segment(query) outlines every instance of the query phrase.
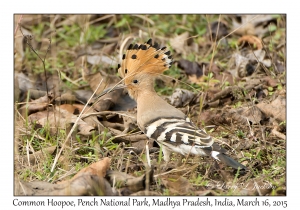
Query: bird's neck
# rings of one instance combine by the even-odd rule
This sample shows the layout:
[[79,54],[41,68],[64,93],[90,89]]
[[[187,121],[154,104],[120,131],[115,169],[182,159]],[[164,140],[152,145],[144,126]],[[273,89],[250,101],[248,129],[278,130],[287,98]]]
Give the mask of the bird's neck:
[[138,95],[137,99],[136,99],[138,106],[138,107],[143,106],[145,106],[147,104],[155,104],[159,97],[159,99],[161,99],[157,94],[153,88],[152,89],[148,88],[150,89],[145,89],[139,92]]
[[143,132],[145,132],[145,124],[149,122],[156,113],[158,107],[162,107],[160,106],[165,103],[161,97],[157,95],[157,94],[155,91],[145,90],[140,94],[139,94],[136,101],[137,101],[137,121],[138,125]]

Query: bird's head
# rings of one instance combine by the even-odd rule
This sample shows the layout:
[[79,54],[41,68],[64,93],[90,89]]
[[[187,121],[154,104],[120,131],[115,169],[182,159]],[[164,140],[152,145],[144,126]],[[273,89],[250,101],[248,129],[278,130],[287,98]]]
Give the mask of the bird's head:
[[121,64],[118,69],[120,76],[124,79],[124,84],[128,90],[129,93],[132,98],[136,99],[140,91],[149,90],[153,90],[154,85],[153,85],[155,77],[161,74],[165,71],[171,66],[172,62],[172,57],[166,47],[160,48],[156,42],[153,46],[151,38],[147,43],[137,45],[130,44],[125,54],[123,55]]

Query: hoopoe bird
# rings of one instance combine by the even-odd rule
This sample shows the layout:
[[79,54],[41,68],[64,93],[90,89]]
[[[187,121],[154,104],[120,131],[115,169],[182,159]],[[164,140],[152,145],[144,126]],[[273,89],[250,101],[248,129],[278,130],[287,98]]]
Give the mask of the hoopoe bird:
[[172,63],[172,57],[166,47],[160,48],[157,43],[153,44],[151,39],[143,44],[130,44],[125,54],[123,55],[121,63],[118,67],[119,74],[123,79],[124,84],[127,89],[129,94],[137,103],[137,123],[142,132],[144,132],[148,138],[154,139],[162,148],[164,159],[167,163],[170,159],[170,153],[175,152],[184,155],[190,154],[204,156],[211,156],[215,159],[224,163],[236,169],[246,169],[246,167],[224,153],[228,152],[213,141],[215,140],[203,130],[195,126],[187,116],[183,112],[172,106],[159,96],[154,89],[154,83],[156,76],[169,69]]

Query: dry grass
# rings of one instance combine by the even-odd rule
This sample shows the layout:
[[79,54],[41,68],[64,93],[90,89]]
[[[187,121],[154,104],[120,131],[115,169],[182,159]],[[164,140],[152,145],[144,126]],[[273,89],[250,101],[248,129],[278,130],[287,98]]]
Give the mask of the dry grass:
[[[150,186],[150,190],[160,195],[286,195],[286,159],[285,120],[279,122],[275,115],[258,123],[246,123],[234,115],[225,115],[242,107],[254,107],[260,102],[265,101],[270,103],[281,95],[285,98],[285,16],[276,15],[263,27],[259,25],[252,28],[244,28],[250,23],[254,23],[261,17],[257,16],[237,26],[234,23],[235,15],[20,15],[16,15],[16,23],[20,23],[21,29],[15,28],[15,74],[19,78],[15,91],[15,175],[25,181],[39,180],[54,183],[63,180],[69,179],[81,169],[105,157],[111,157],[111,170],[124,172],[134,176],[144,175],[147,169],[147,157],[144,140],[139,146],[135,141],[143,136],[136,129],[130,134],[122,133],[126,126],[115,110],[109,110],[97,118],[98,122],[93,131],[86,135],[78,134],[78,121],[84,111],[77,113],[78,119],[59,127],[45,123],[43,127],[36,123],[31,123],[29,115],[44,109],[45,119],[49,119],[52,111],[63,103],[68,104],[79,103],[88,104],[99,84],[91,81],[90,75],[95,75],[100,71],[105,81],[108,75],[116,75],[116,69],[119,58],[121,45],[126,38],[131,36],[140,41],[146,41],[150,36],[161,44],[170,46],[175,61],[186,60],[207,64],[204,79],[193,85],[190,79],[177,62],[157,84],[156,89],[163,97],[172,94],[176,87],[188,89],[199,96],[197,100],[182,108],[199,126],[203,127],[227,149],[233,157],[247,166],[251,171],[239,176],[231,169],[220,166],[209,158],[173,155],[168,171],[161,171],[162,153],[155,144],[150,146],[150,158],[154,171],[154,181]],[[258,78],[252,77],[235,80],[230,84],[217,77],[213,69],[215,64],[223,73],[230,69],[233,54],[247,49],[253,52],[256,46],[250,44],[243,47],[239,45],[238,40],[249,29],[261,39],[267,55],[271,60],[271,66],[262,65],[261,72],[276,81],[276,86],[269,83],[258,84],[253,81]],[[30,100],[41,98],[37,94],[48,94],[43,107],[40,101],[39,106],[29,113],[30,109],[23,106],[28,105]],[[228,87],[233,87],[236,92],[230,91],[230,97],[225,95],[214,101],[209,101],[216,92],[216,84],[220,84],[218,91]],[[57,100],[65,93],[75,96],[77,100]],[[79,90],[85,90],[91,97],[78,97]],[[265,94],[263,98],[250,94],[253,92]],[[263,190],[258,187],[266,184],[273,187]],[[168,83],[170,77],[176,80],[177,84]],[[97,55],[101,62],[96,61],[92,54]],[[242,184],[247,184],[250,188],[241,188]],[[221,29],[221,22],[227,27]],[[175,43],[170,40],[179,37]],[[185,188],[180,190],[180,184]],[[212,105],[217,100],[218,104]],[[188,32],[188,36],[182,35]],[[247,89],[250,84],[252,88]]]

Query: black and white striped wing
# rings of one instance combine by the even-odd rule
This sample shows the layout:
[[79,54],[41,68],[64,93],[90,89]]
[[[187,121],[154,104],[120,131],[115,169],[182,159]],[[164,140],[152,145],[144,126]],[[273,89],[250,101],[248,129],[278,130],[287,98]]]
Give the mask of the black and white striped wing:
[[189,118],[184,119],[172,118],[161,118],[149,123],[146,127],[146,135],[150,138],[154,139],[163,144],[170,144],[173,146],[185,145],[191,147],[199,148],[203,148],[210,147],[213,143],[213,139],[204,131],[196,127],[192,123]]
[[148,124],[145,128],[145,132],[148,137],[156,140],[160,144],[166,147],[170,150],[179,153],[183,155],[190,154],[205,156],[211,156],[215,159],[224,163],[236,169],[246,169],[246,167],[225,154],[226,150],[218,145],[214,141],[205,131],[200,129],[193,125],[189,118],[184,119],[172,118],[160,118],[155,120]]

